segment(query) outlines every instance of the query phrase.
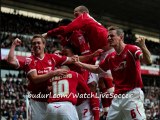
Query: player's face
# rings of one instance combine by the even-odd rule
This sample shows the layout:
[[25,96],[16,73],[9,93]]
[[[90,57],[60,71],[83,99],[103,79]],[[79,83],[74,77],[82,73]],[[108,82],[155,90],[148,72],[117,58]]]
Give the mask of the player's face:
[[74,9],[74,14],[75,18],[76,18],[82,14],[82,11],[81,13],[78,7]]
[[108,37],[108,41],[111,47],[112,46],[113,47],[118,46],[121,39],[121,36],[117,35],[117,34],[116,30],[110,30],[109,33]]
[[70,57],[74,55],[72,51],[69,49],[63,49],[62,54],[63,52],[63,55]]
[[35,55],[39,55],[43,53],[44,53],[45,44],[42,42],[41,38],[36,38],[32,40],[32,49]]

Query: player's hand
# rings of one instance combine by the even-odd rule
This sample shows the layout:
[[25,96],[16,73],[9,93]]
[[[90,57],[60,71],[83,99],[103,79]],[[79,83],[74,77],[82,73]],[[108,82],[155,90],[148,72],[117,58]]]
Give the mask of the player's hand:
[[136,41],[135,41],[139,47],[144,47],[145,45],[145,38],[143,37],[139,37],[139,39],[138,37]]
[[79,56],[77,55],[75,55],[71,57],[72,61],[76,63],[79,62]]
[[66,75],[68,71],[69,70],[61,69],[57,69],[53,71],[53,74],[56,76]]
[[13,42],[12,45],[19,46],[22,42],[20,39],[16,38]]
[[42,36],[45,38],[47,38],[47,33],[43,33]]
[[101,49],[99,49],[93,53],[93,56],[96,57],[101,55],[101,53],[105,50]]

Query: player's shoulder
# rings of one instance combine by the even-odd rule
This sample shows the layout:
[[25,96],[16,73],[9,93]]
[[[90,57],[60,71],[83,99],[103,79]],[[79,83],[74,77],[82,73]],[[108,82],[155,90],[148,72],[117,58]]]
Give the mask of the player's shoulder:
[[81,76],[78,72],[74,71],[71,71],[71,70],[67,73],[74,75],[72,76],[79,78],[77,77],[81,77]]
[[50,54],[46,53],[47,58],[48,57],[57,58],[62,58],[64,56],[57,54]]
[[112,57],[116,55],[116,52],[114,51],[110,53],[106,56],[108,58]]
[[137,50],[141,50],[140,47],[139,47],[135,45],[126,44],[128,45],[126,45],[127,49],[125,49],[131,52],[136,52]]
[[70,74],[77,75],[77,72],[70,70],[67,72]]
[[128,44],[125,46],[129,49],[141,49],[139,47],[135,45]]
[[25,65],[27,65],[31,64],[32,61],[34,61],[34,56],[32,55],[30,56],[25,58]]

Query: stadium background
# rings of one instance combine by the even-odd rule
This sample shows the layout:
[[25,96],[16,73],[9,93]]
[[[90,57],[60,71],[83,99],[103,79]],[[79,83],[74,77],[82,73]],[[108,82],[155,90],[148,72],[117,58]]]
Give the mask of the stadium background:
[[[0,35],[1,43],[1,117],[4,119],[18,119],[20,120],[27,119],[27,114],[28,114],[26,110],[27,106],[25,96],[27,92],[25,88],[27,83],[26,82],[25,75],[22,71],[18,71],[9,66],[5,60],[7,56],[11,44],[15,37],[18,37],[23,40],[23,44],[16,48],[16,52],[17,57],[22,58],[21,56],[30,56],[30,47],[29,40],[32,36],[32,35],[37,33],[41,34],[53,28],[57,27],[57,23],[60,19],[64,18],[68,18],[73,19],[73,10],[76,6],[80,5],[84,5],[88,7],[92,16],[106,27],[113,25],[117,25],[121,27],[125,30],[125,42],[127,43],[134,44],[136,37],[140,35],[146,37],[146,44],[152,55],[153,62],[152,66],[141,65],[142,75],[144,84],[145,102],[144,104],[148,120],[155,120],[160,119],[160,56],[159,58],[160,50],[160,12],[159,8],[160,2],[159,0],[135,0],[131,1],[125,0],[102,0],[100,1],[94,0],[31,0],[23,1],[25,0],[1,0],[1,31]],[[56,38],[49,38],[47,44],[47,50],[50,54],[55,50],[60,47],[59,42]]]

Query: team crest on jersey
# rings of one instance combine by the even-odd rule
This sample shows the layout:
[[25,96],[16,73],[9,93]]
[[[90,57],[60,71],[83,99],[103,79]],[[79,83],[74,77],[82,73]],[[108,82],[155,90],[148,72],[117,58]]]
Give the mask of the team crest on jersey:
[[48,64],[51,65],[52,65],[52,61],[50,60],[48,60]]
[[37,60],[34,61],[34,66],[36,66]]
[[30,58],[26,58],[25,63],[25,65],[29,65],[31,63],[32,59]]
[[121,62],[116,68],[112,69],[115,71],[116,71],[126,68],[126,61]]

